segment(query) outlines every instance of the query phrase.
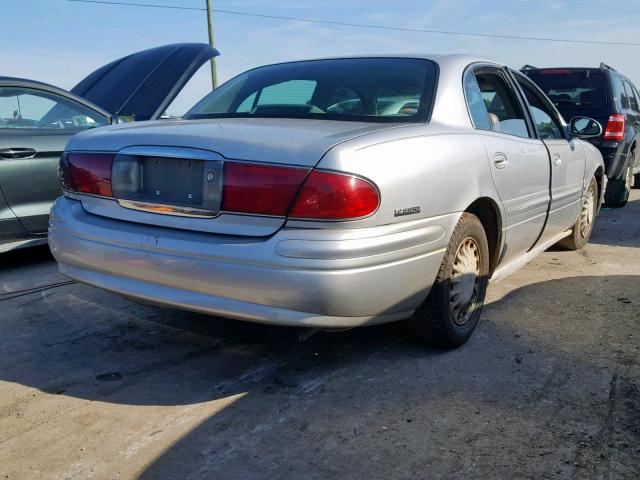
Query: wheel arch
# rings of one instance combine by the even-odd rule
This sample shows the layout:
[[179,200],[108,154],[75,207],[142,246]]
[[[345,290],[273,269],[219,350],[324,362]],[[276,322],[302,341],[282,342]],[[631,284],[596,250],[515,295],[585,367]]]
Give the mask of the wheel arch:
[[480,197],[468,206],[465,210],[465,212],[471,213],[478,217],[486,233],[489,246],[490,265],[489,266],[489,277],[494,272],[499,260],[502,242],[503,230],[503,223],[501,211],[496,201],[489,197]]
[[605,179],[605,171],[604,167],[600,165],[596,169],[593,176],[595,176],[598,190],[598,211],[600,210],[601,206],[604,201]]

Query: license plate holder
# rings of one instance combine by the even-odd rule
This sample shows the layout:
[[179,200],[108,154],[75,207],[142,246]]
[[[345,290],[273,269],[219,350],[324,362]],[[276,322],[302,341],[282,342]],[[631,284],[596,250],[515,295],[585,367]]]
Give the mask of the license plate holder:
[[208,160],[192,158],[169,157],[149,155],[117,155],[112,166],[112,189],[114,196],[124,207],[164,214],[207,217],[217,216],[220,211],[222,188],[223,162],[219,160]]

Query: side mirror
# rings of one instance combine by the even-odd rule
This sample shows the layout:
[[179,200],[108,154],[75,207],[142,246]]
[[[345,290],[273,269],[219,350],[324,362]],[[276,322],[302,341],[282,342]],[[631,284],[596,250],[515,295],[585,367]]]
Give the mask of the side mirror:
[[577,116],[572,118],[569,123],[569,129],[572,137],[579,138],[588,138],[597,137],[601,135],[603,131],[602,125],[597,121],[588,117]]

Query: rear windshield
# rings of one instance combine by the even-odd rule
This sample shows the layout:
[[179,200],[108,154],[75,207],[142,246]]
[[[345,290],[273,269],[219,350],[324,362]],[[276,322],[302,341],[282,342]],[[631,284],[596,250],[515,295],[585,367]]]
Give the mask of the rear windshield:
[[391,58],[362,58],[358,59],[340,59],[297,62],[260,67],[242,74],[224,84],[203,99],[185,115],[186,119],[263,117],[272,118],[300,118],[381,122],[425,122],[430,112],[437,79],[437,67],[433,62],[419,59]]
[[562,107],[569,108],[601,109],[607,105],[607,99],[604,75],[598,70],[583,70],[555,69],[549,70],[529,71],[525,72],[529,78],[536,82],[558,108],[562,111]]

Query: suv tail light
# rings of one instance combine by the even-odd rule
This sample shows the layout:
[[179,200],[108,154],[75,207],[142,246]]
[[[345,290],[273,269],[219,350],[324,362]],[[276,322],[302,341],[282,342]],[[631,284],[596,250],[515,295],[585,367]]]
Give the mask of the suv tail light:
[[625,120],[625,116],[621,114],[612,114],[609,118],[606,128],[603,135],[603,139],[608,140],[624,140]]
[[306,180],[289,215],[291,218],[334,220],[342,220],[359,218],[367,216],[376,211],[380,202],[378,190],[373,184],[363,179],[350,175],[331,172],[313,171]]
[[90,153],[71,153],[62,155],[60,163],[59,172],[62,188],[68,191],[104,196],[112,196],[111,179],[111,169],[114,155],[110,154]]
[[[309,168],[268,165],[237,162],[224,162],[221,211],[252,214],[283,216],[299,219],[326,220],[345,220],[365,217],[375,212],[381,203],[377,187],[367,180],[348,174],[324,171],[313,171]],[[60,164],[60,177],[63,189],[67,191],[113,197],[111,178],[114,154],[94,153],[69,153],[62,156]]]

